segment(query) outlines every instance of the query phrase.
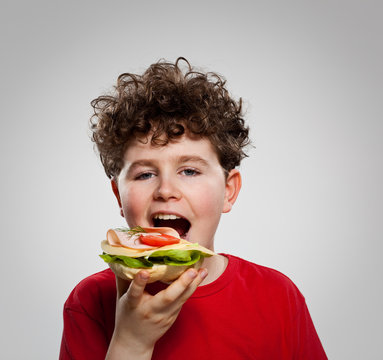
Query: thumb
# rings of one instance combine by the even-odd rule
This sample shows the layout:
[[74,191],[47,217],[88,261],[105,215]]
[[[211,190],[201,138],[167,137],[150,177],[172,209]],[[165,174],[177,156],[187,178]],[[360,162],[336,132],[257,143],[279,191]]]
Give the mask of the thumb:
[[148,280],[149,280],[150,275],[147,271],[143,270],[137,273],[130,285],[127,291],[127,300],[130,306],[135,307],[136,307],[141,299],[142,295],[144,294],[144,290]]

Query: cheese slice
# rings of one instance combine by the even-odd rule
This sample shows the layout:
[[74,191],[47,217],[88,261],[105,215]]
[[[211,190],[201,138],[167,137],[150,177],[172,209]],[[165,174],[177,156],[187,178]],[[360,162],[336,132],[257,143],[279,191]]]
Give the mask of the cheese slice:
[[181,239],[179,243],[175,244],[158,247],[154,249],[147,250],[143,249],[133,249],[127,248],[120,246],[111,246],[105,239],[101,243],[101,247],[104,252],[110,255],[118,255],[132,257],[143,257],[148,256],[157,251],[169,250],[173,249],[180,250],[196,250],[200,251],[208,256],[216,255],[214,252],[196,243],[192,243],[186,240]]

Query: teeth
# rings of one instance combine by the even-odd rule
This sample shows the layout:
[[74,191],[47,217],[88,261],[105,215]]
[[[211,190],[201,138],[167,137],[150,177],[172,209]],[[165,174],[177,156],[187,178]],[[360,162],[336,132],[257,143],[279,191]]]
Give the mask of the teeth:
[[169,220],[181,219],[180,218],[180,217],[173,214],[156,214],[154,217],[154,219]]

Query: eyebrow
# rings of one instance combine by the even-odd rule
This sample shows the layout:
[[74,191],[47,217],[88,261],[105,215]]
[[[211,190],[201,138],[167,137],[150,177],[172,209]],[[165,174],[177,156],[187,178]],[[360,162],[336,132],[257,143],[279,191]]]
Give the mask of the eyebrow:
[[[196,155],[185,155],[181,156],[177,156],[174,161],[178,164],[180,164],[188,162],[195,162],[199,163],[203,166],[209,166],[209,165],[208,161],[201,157]],[[156,162],[160,161],[157,159],[140,159],[142,160],[137,160],[131,163],[128,169],[127,173],[131,173],[136,167],[143,166],[153,166]]]
[[185,155],[177,158],[177,162],[179,163],[192,162],[196,162],[201,164],[205,166],[207,166],[209,165],[208,161],[201,157],[196,155]]

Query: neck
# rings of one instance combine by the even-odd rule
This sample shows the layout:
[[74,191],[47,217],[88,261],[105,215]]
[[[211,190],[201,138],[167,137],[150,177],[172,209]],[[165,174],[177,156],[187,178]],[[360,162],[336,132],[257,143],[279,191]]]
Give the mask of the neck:
[[219,276],[224,272],[226,268],[228,263],[228,259],[224,256],[220,255],[214,255],[216,256],[209,257],[204,259],[203,265],[202,267],[207,269],[208,270],[208,274],[201,284],[202,287],[202,285],[206,285],[218,279]]

